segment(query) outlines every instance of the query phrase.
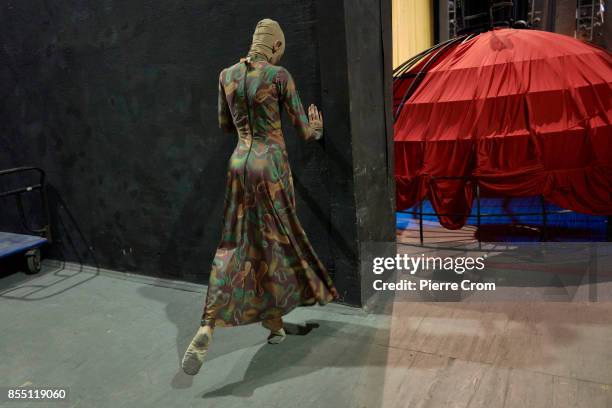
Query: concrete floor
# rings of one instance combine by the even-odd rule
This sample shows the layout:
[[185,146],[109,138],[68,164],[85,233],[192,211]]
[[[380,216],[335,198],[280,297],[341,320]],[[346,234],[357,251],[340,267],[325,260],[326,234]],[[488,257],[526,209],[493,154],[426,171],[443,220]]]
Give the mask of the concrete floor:
[[279,346],[266,345],[266,331],[258,325],[216,330],[206,365],[195,378],[181,373],[180,359],[197,326],[205,287],[103,271],[90,271],[47,265],[41,275],[29,276],[16,272],[0,279],[0,316],[3,328],[0,338],[0,386],[39,385],[69,386],[71,395],[68,403],[2,403],[1,407],[226,407],[357,407],[477,407],[490,408],[559,407],[612,408],[612,303],[526,302],[473,303],[391,302],[380,312],[367,314],[360,310],[339,305],[298,309],[287,316],[288,324],[316,323],[320,326],[306,335],[291,335]]

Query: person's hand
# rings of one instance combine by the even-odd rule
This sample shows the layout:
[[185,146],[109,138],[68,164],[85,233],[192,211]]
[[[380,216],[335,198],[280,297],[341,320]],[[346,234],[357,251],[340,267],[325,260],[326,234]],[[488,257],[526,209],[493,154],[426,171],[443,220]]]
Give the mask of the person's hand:
[[322,114],[314,104],[311,104],[308,109],[308,113],[309,123],[311,128],[320,129],[324,128],[323,127],[323,118]]

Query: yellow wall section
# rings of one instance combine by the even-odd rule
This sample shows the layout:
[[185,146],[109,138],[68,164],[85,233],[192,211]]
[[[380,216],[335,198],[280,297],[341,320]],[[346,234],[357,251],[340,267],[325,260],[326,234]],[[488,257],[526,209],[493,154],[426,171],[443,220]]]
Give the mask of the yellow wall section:
[[394,68],[412,56],[434,45],[433,26],[433,0],[392,0],[393,60],[393,66]]

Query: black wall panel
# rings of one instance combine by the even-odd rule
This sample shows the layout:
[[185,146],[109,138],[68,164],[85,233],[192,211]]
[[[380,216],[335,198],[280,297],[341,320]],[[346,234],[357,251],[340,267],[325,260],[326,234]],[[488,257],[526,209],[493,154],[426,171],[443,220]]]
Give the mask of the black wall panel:
[[[320,82],[315,7],[311,0],[180,0],[132,1],[94,0],[24,0],[0,5],[0,168],[29,165],[40,166],[48,172],[56,241],[49,256],[123,271],[205,282],[220,234],[227,161],[235,145],[235,136],[224,134],[217,127],[217,82],[219,71],[247,53],[256,21],[267,16],[281,22],[288,43],[283,64],[294,76],[304,103],[320,103]],[[325,183],[328,159],[321,143],[303,144],[290,127],[284,131],[296,182],[298,213],[323,262],[330,264],[329,227],[330,187]],[[3,200],[0,212],[4,228],[10,228],[15,217],[8,200]]]

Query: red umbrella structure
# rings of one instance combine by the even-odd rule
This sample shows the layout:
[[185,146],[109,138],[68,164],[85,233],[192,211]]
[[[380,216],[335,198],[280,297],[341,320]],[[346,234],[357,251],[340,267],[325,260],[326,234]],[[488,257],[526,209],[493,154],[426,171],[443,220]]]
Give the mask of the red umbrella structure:
[[510,197],[542,195],[546,200],[563,208],[587,214],[612,215],[612,55],[607,51],[563,35],[542,31],[504,28],[464,37],[437,46],[399,68],[394,72],[395,154],[398,210],[408,209],[428,196],[443,226],[450,229],[462,228],[470,214],[476,184],[485,195]]

